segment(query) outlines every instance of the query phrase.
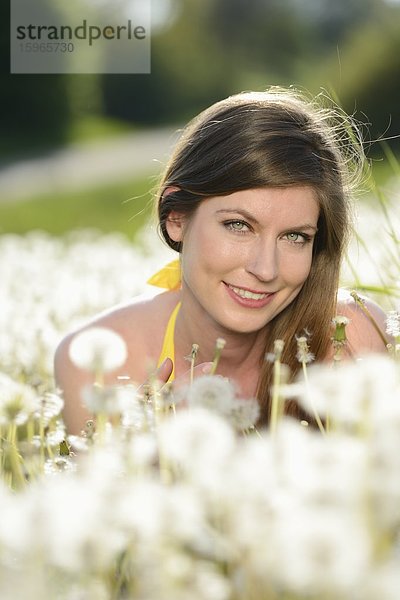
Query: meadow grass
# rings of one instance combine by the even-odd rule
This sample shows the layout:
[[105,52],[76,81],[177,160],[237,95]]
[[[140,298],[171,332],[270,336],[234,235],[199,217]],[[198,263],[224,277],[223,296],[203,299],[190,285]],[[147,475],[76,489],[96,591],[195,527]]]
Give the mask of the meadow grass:
[[57,236],[61,235],[71,230],[83,228],[94,228],[104,232],[120,232],[133,239],[151,216],[152,206],[152,189],[155,183],[154,175],[142,175],[139,179],[125,180],[112,184],[92,187],[77,191],[65,191],[55,195],[47,194],[22,201],[0,203],[0,234],[9,233],[24,234],[30,231],[39,229]]
[[96,143],[100,140],[111,138],[120,137],[138,128],[134,125],[121,121],[117,119],[107,118],[97,115],[85,115],[77,119],[72,122],[67,135],[67,143]]

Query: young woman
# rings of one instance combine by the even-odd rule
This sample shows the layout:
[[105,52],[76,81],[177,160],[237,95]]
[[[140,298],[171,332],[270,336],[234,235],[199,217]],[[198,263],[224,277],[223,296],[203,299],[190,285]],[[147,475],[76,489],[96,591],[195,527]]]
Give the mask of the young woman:
[[[349,295],[338,296],[339,272],[349,230],[349,202],[352,182],[356,177],[362,161],[362,145],[356,143],[351,122],[289,90],[272,89],[261,93],[242,93],[218,102],[197,116],[185,129],[162,178],[157,199],[160,229],[167,244],[179,253],[180,261],[177,284],[150,299],[138,299],[100,315],[88,325],[100,325],[113,329],[126,340],[128,357],[124,366],[110,376],[110,381],[117,380],[118,375],[127,375],[135,382],[144,382],[149,374],[149,364],[161,365],[157,374],[162,381],[182,376],[188,369],[186,358],[195,342],[199,347],[197,363],[212,361],[216,339],[222,337],[226,342],[217,372],[234,380],[244,398],[258,396],[263,424],[268,422],[272,365],[263,359],[278,338],[285,341],[282,359],[295,375],[298,369],[296,336],[308,334],[310,350],[318,362],[332,358],[332,319],[337,313],[348,317],[346,355],[385,351],[385,345],[368,316]],[[89,376],[72,365],[67,351],[75,332],[64,339],[57,351],[55,361],[56,379],[65,396],[65,420],[70,431],[80,431],[87,417],[80,402],[80,388],[89,381]],[[366,300],[368,309],[381,328],[385,330],[385,316],[378,306]],[[290,414],[301,416],[297,406],[293,403],[286,408]]]

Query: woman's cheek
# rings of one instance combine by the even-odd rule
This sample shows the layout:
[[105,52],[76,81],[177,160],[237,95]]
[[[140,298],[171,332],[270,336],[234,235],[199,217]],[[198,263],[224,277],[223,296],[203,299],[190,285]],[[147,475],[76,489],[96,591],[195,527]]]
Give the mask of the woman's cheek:
[[292,257],[285,261],[285,268],[281,270],[281,274],[287,282],[290,282],[294,285],[299,285],[305,282],[308,277],[310,273],[312,261],[311,255],[306,257],[301,257],[301,260],[295,261]]

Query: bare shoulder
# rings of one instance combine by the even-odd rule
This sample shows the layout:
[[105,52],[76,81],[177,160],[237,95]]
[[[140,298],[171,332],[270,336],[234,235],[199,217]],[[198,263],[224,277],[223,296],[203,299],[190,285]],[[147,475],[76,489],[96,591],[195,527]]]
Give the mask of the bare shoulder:
[[105,383],[112,384],[118,383],[120,376],[128,377],[132,383],[141,384],[147,379],[149,372],[155,366],[161,350],[165,328],[171,313],[179,298],[179,292],[165,292],[151,298],[137,299],[131,302],[117,306],[96,316],[77,330],[73,331],[62,340],[56,351],[54,359],[54,369],[56,382],[64,397],[65,405],[63,416],[69,433],[78,433],[89,416],[81,401],[82,390],[87,385],[93,383],[93,375],[75,366],[72,362],[69,355],[69,348],[72,341],[78,333],[93,326],[109,328],[119,334],[125,341],[127,348],[127,357],[124,365],[112,372],[105,375]]
[[71,340],[80,332],[91,327],[103,327],[111,329],[120,335],[127,345],[128,355],[126,363],[123,368],[127,375],[136,380],[142,378],[147,369],[148,363],[152,361],[156,361],[160,353],[166,324],[170,314],[178,301],[178,292],[166,292],[150,297],[138,297],[129,302],[115,306],[99,314],[84,324],[78,329],[69,333],[62,341],[56,353],[56,361],[62,364],[66,357]]
[[376,352],[385,352],[386,348],[384,338],[390,341],[389,337],[386,333],[386,323],[387,315],[377,303],[370,299],[362,295],[358,294],[356,299],[348,290],[340,289],[338,295],[337,314],[343,315],[349,319],[349,323],[346,328],[349,352],[354,355]]
[[[111,328],[122,336],[133,354],[134,354],[139,342],[141,352],[145,348],[153,354],[153,348],[157,343],[158,339],[162,340],[166,323],[174,307],[178,301],[178,292],[165,292],[152,297],[138,298],[130,302],[123,304],[117,306],[100,314],[87,325],[91,326],[96,325]],[[154,348],[156,354],[158,348]]]

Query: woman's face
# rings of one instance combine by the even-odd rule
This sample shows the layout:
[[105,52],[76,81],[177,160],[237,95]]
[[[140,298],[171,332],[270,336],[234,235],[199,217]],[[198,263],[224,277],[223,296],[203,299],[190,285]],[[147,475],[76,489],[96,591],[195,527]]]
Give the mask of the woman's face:
[[169,223],[171,237],[183,239],[182,258],[182,286],[184,301],[196,309],[195,315],[204,314],[214,321],[216,325],[233,332],[248,333],[258,331],[290,304],[297,295],[310,272],[313,242],[317,229],[319,206],[314,192],[310,187],[299,186],[284,188],[260,188],[236,192],[226,196],[212,197],[201,202],[193,216],[181,226]]

